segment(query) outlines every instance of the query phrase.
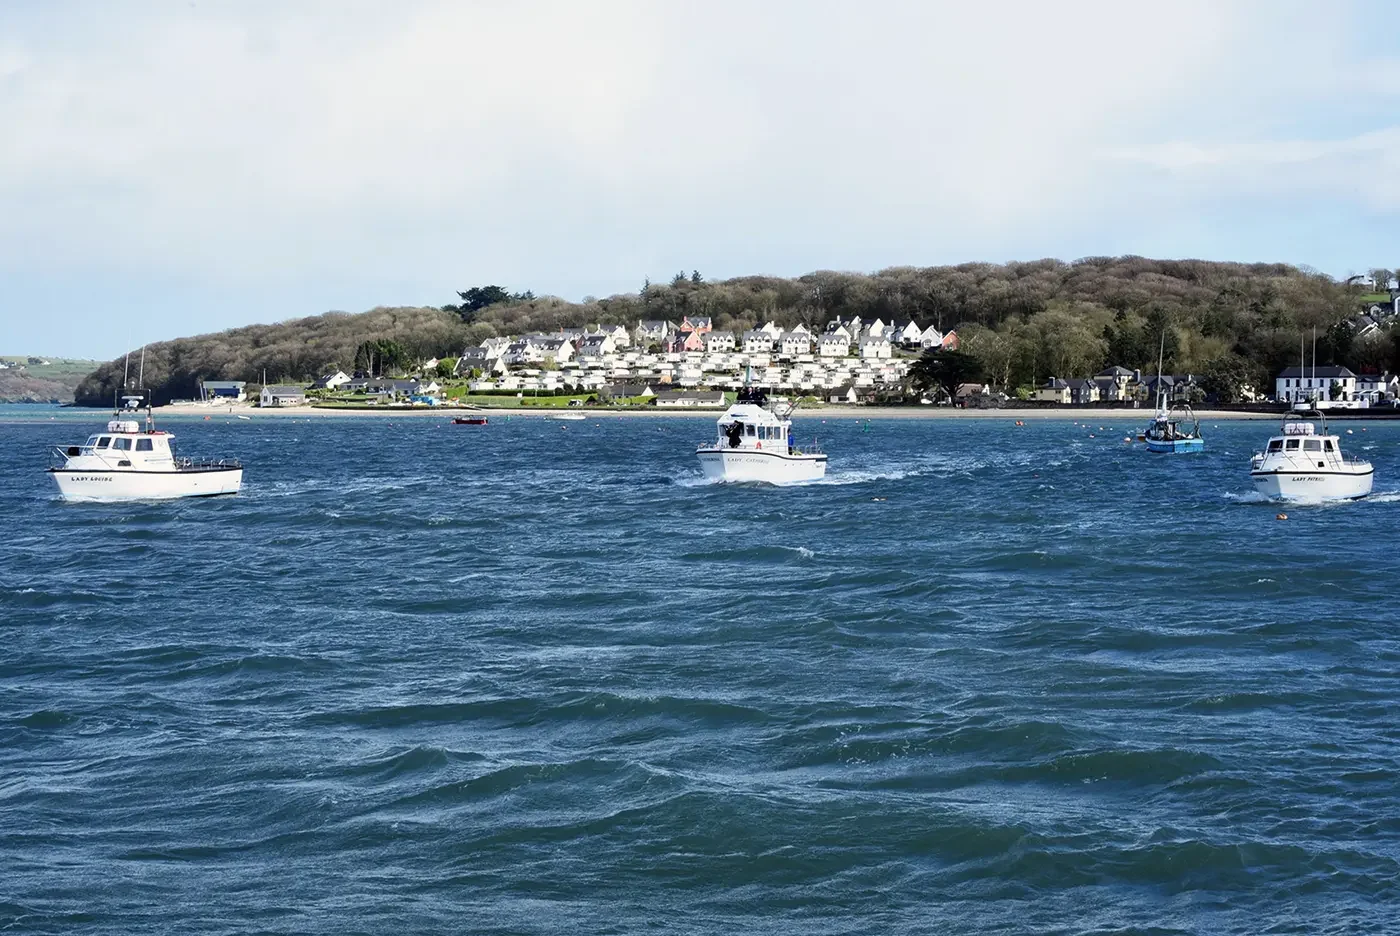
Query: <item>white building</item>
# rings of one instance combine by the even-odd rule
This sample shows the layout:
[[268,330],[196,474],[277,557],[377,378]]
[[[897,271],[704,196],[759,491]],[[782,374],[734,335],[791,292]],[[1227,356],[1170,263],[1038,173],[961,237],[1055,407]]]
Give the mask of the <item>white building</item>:
[[614,338],[611,334],[603,332],[595,332],[580,339],[577,351],[577,360],[581,362],[601,362],[615,352]]
[[744,353],[749,354],[768,354],[772,352],[775,340],[773,335],[763,329],[754,329],[744,334]]
[[705,347],[706,353],[713,353],[732,352],[735,348],[736,342],[733,332],[727,331],[712,331],[704,336]]
[[313,389],[324,389],[333,390],[348,382],[353,378],[339,370],[332,374],[324,376],[316,381],[313,385]]
[[888,359],[892,357],[892,344],[882,333],[865,338],[860,345],[860,357],[864,360]]
[[1284,369],[1276,378],[1275,400],[1291,403],[1313,401],[1322,403],[1351,402],[1357,399],[1357,376],[1347,368],[1336,366],[1318,366],[1302,368],[1296,366]]
[[842,328],[836,331],[824,333],[819,341],[819,356],[826,358],[845,357],[849,355],[850,347],[850,339],[848,335],[844,334]]
[[779,352],[782,357],[792,360],[802,355],[811,354],[811,334],[805,331],[801,332],[794,330],[782,334],[779,340]]
[[275,407],[299,405],[306,403],[305,389],[298,385],[269,385],[262,388],[259,399],[259,406],[264,407]]

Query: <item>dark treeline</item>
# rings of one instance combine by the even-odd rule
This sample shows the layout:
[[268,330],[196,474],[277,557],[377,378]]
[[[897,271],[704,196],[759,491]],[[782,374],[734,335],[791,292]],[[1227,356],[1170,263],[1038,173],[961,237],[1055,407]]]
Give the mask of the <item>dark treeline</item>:
[[[162,343],[146,349],[146,383],[156,400],[196,396],[199,378],[259,380],[309,380],[333,369],[355,370],[367,342],[391,342],[402,350],[402,363],[453,355],[487,337],[601,323],[633,325],[639,320],[706,316],[719,329],[742,331],[772,319],[787,328],[799,322],[818,329],[835,316],[904,321],[958,330],[963,349],[978,358],[990,379],[1007,389],[1040,384],[1050,377],[1086,377],[1111,364],[1154,372],[1160,350],[1168,372],[1210,374],[1225,393],[1245,383],[1269,389],[1274,372],[1298,359],[1300,335],[1317,333],[1317,362],[1344,364],[1360,371],[1395,367],[1396,346],[1386,332],[1353,341],[1348,321],[1357,314],[1364,286],[1289,265],[1153,259],[1130,256],[935,267],[895,267],[872,274],[820,271],[793,279],[753,276],[708,283],[698,272],[678,274],[669,284],[647,284],[637,293],[573,302],[485,285],[459,292],[462,302],[440,308],[382,308],[358,315],[338,313]],[[121,359],[96,370],[78,389],[80,403],[107,404],[122,381]]]

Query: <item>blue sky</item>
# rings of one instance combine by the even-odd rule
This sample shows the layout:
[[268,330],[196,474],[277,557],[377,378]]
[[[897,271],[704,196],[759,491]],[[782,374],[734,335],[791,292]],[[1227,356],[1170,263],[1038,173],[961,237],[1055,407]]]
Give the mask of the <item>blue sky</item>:
[[8,2],[0,13],[0,352],[112,358],[132,344],[341,309],[451,302],[455,290],[489,282],[573,299],[625,291],[697,267],[708,277],[1113,254],[1295,262],[1341,277],[1377,265],[1400,267],[1400,77],[1393,11],[1381,3],[886,2],[419,2]]

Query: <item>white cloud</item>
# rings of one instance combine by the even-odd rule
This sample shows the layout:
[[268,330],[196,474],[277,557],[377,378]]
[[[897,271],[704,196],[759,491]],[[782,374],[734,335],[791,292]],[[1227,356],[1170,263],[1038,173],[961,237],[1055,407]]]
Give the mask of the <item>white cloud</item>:
[[[1397,60],[1355,51],[1359,14],[1343,8],[1321,19],[1311,6],[1195,1],[1153,6],[1112,2],[938,4],[881,2],[454,2],[261,4],[58,7],[0,14],[0,266],[52,274],[112,272],[156,290],[164,278],[223,290],[334,279],[361,289],[326,300],[341,305],[433,298],[479,276],[567,294],[600,293],[697,261],[716,274],[1005,257],[1020,249],[1065,254],[1067,244],[1098,240],[1098,252],[1132,248],[1143,199],[1183,216],[1222,191],[1336,193],[1396,208],[1395,121],[1374,122],[1379,100],[1396,92]],[[1341,114],[1353,123],[1343,130],[1305,125]]]

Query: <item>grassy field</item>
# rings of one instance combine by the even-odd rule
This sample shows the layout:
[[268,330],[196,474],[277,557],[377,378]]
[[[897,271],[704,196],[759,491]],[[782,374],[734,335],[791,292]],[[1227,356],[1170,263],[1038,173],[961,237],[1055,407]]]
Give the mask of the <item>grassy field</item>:
[[[102,363],[86,359],[46,358],[28,355],[0,354],[0,362],[11,365],[0,372],[0,402],[71,402],[78,384]],[[30,363],[31,357],[45,363]]]

